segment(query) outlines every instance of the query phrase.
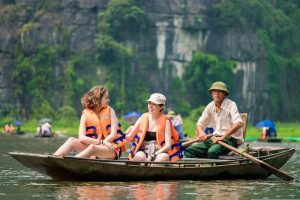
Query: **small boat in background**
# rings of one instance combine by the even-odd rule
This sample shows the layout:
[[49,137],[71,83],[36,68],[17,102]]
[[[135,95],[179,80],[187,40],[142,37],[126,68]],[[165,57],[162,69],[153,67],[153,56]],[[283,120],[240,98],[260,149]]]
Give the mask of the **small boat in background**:
[[53,137],[54,135],[54,133],[52,131],[52,124],[51,126],[52,120],[49,118],[43,118],[39,120],[39,124],[37,128],[37,135],[34,136],[37,137]]
[[276,143],[284,141],[283,140],[283,138],[271,137],[269,137],[265,139],[258,138],[257,141],[264,142],[272,142]]
[[254,137],[246,137],[245,140],[249,142],[255,142],[253,141],[264,142],[269,142],[273,143],[272,142],[276,143],[277,141],[277,143],[284,142],[300,142],[300,137],[280,137],[263,139]]

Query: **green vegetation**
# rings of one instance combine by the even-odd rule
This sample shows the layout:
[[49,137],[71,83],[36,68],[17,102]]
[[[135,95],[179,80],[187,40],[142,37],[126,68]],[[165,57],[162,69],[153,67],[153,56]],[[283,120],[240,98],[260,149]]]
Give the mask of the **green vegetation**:
[[[300,32],[299,28],[300,22],[299,1],[293,0],[289,1],[275,0],[268,0],[264,1],[258,0],[248,0],[244,1],[238,0],[228,0],[224,1],[220,1],[212,6],[208,11],[209,19],[212,30],[219,34],[224,34],[230,29],[251,31],[255,32],[262,42],[267,54],[267,61],[269,85],[268,84],[270,99],[269,107],[267,109],[268,113],[268,117],[281,121],[295,121],[299,119],[300,113],[299,99],[300,97],[300,88],[295,86],[300,84],[299,73],[300,75],[300,67],[299,63],[300,57]],[[286,102],[287,98],[289,102]]]
[[201,105],[205,105],[212,100],[208,92],[208,89],[215,80],[226,82],[227,86],[231,88],[234,78],[233,70],[235,66],[235,63],[231,61],[221,60],[216,56],[202,53],[195,53],[190,64],[185,68],[185,72],[183,78],[186,87],[188,92],[188,97],[190,103],[193,108],[197,107]]
[[23,54],[19,54],[17,61],[16,67],[13,74],[13,79],[16,85],[16,95],[20,103],[20,105],[24,110],[23,116],[29,119],[32,115],[36,117],[49,116],[51,117],[54,116],[54,112],[53,105],[60,101],[57,98],[53,99],[53,90],[58,89],[64,89],[63,85],[64,83],[60,81],[63,77],[63,73],[59,74],[54,73],[55,66],[59,67],[59,57],[63,52],[63,48],[59,45],[54,47],[47,45],[40,45],[37,50],[37,54],[30,56]]
[[[297,123],[276,123],[276,125],[278,137],[300,137],[300,125]],[[258,129],[250,125],[247,129],[247,133],[246,136],[249,137],[260,137],[261,133],[261,129]]]
[[98,48],[97,55],[97,59],[105,66],[104,70],[105,82],[110,92],[110,96],[119,97],[116,100],[116,107],[123,113],[125,105],[127,95],[125,91],[126,86],[130,86],[127,80],[127,74],[129,74],[132,57],[132,53],[130,48],[128,48],[120,43],[107,36],[101,36],[95,40]]
[[32,28],[33,30],[34,24],[32,23],[26,23],[28,24],[24,24],[21,29],[21,31],[22,33],[30,31]]
[[[66,123],[61,121],[54,121],[52,125],[53,127],[54,132],[68,136],[77,136],[78,134],[79,120],[81,119],[77,118],[73,120]],[[300,137],[300,124],[296,123],[276,123],[277,130],[278,134],[278,137]],[[194,137],[196,128],[196,123],[198,119],[198,116],[195,120],[190,117],[188,118],[183,118],[184,124],[183,128],[184,132],[188,134],[188,137]],[[36,120],[29,120],[31,121],[27,121],[21,126],[21,130],[26,132],[24,133],[31,133],[35,134],[38,123],[38,121]],[[259,138],[261,134],[261,129],[256,128],[253,126],[248,124],[247,129],[246,137],[255,138]],[[120,119],[119,121],[122,125],[122,129],[125,133],[125,130],[129,127],[130,123]]]
[[[56,133],[68,136],[78,136],[78,132],[79,124],[80,119],[76,119],[71,121],[71,119],[68,123],[64,123],[59,121],[55,121],[52,123],[53,131]],[[23,131],[27,134],[31,134],[30,133],[35,135],[36,134],[36,130],[39,123],[38,124],[38,120],[29,120],[31,121],[26,121],[21,127],[21,131]]]
[[99,14],[100,20],[99,27],[103,30],[105,34],[110,36],[117,41],[121,42],[128,40],[138,40],[140,36],[145,30],[147,26],[147,20],[146,13],[137,5],[136,1],[132,0],[110,0],[108,5],[108,9],[104,12]]
[[[276,125],[278,136],[279,137],[300,137],[300,124],[296,123],[283,123],[277,122]],[[186,133],[187,133],[189,137],[193,137],[195,133],[196,127],[196,123],[200,115],[197,115],[196,119],[192,119],[191,117],[183,119],[184,123],[183,129],[185,134]],[[248,123],[247,126],[247,128],[246,137],[257,138],[259,138],[261,135],[261,129],[259,129],[255,127]]]
[[[55,9],[58,4],[41,1],[36,12],[32,13],[33,19],[19,26],[18,34],[27,33],[16,37],[14,56],[17,60],[13,64],[12,75],[15,91],[14,105],[8,105],[0,108],[1,122],[19,119],[29,123],[37,121],[43,117],[49,117],[53,119],[54,125],[69,133],[77,132],[78,118],[81,112],[80,97],[92,86],[102,84],[109,89],[111,103],[119,117],[129,111],[135,110],[143,112],[147,110],[145,101],[153,90],[164,93],[168,99],[168,109],[172,109],[181,114],[185,119],[185,129],[188,134],[194,133],[194,124],[200,115],[203,108],[210,100],[207,90],[213,81],[218,80],[225,81],[231,89],[234,81],[233,71],[235,63],[229,60],[224,60],[215,55],[208,54],[201,52],[195,52],[191,62],[185,69],[182,79],[175,76],[176,68],[172,63],[166,63],[160,68],[154,55],[145,52],[143,44],[148,42],[149,34],[149,20],[142,6],[144,2],[140,0],[110,0],[107,9],[99,15],[95,45],[83,52],[75,53],[70,51],[70,31],[57,27],[61,39],[56,44],[45,42],[33,47],[34,40],[29,33],[33,32],[38,28],[35,24],[39,17],[49,10]],[[266,51],[269,84],[268,89],[269,97],[268,117],[280,122],[297,121],[300,117],[300,90],[299,86],[300,62],[300,19],[299,2],[295,0],[288,1],[276,0],[227,0],[218,1],[209,8],[207,17],[212,31],[220,35],[225,34],[229,30],[253,31],[260,39]],[[17,12],[26,8],[26,4],[17,6],[13,4],[5,6],[3,17],[0,21],[4,24],[11,23],[18,20]],[[30,124],[27,131],[32,132]],[[64,127],[75,127],[68,130]],[[16,39],[22,37],[22,42]]]

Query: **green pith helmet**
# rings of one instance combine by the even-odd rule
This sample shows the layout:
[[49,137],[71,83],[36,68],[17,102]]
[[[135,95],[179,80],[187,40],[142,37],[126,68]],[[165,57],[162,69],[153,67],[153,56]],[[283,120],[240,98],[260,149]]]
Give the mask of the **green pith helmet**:
[[214,82],[209,90],[210,94],[211,92],[211,90],[220,90],[225,92],[227,97],[229,94],[229,92],[228,92],[226,84],[222,82],[218,81],[219,82]]

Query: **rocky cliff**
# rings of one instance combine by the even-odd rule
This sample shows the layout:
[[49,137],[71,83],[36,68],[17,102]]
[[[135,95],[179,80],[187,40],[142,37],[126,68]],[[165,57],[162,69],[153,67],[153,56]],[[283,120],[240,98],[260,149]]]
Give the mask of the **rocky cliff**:
[[[157,58],[159,67],[171,62],[176,68],[176,75],[182,76],[185,65],[191,61],[194,52],[199,51],[216,54],[222,58],[235,60],[238,64],[235,70],[236,78],[234,88],[230,88],[231,92],[230,98],[238,102],[240,112],[248,112],[250,121],[255,122],[265,117],[264,107],[268,100],[268,95],[266,87],[267,80],[265,64],[266,60],[265,50],[255,34],[250,31],[231,30],[222,35],[212,32],[207,21],[206,9],[215,1],[203,0],[153,0],[144,2],[144,8],[150,20],[150,37],[142,45],[142,50],[152,56]],[[64,39],[64,30],[70,33],[69,52],[80,52],[93,46],[97,28],[97,14],[106,9],[108,0],[53,0],[49,1],[29,0],[2,0],[0,6],[0,101],[1,107],[16,104],[14,96],[14,85],[11,79],[11,70],[14,64],[16,48],[28,54],[34,54],[36,49],[39,44],[46,41],[52,43],[62,43]]]

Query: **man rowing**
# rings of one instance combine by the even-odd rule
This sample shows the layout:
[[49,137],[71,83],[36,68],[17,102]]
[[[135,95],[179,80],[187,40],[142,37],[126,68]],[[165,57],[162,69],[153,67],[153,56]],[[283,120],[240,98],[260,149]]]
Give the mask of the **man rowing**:
[[[207,157],[211,159],[217,159],[220,155],[224,155],[230,152],[230,150],[218,144],[219,140],[224,142],[234,147],[236,147],[244,142],[243,134],[242,130],[243,122],[241,118],[237,107],[235,102],[227,98],[229,94],[226,84],[222,82],[216,82],[212,84],[209,90],[212,97],[213,101],[207,105],[197,123],[197,136],[202,142],[195,144],[186,149],[184,156],[188,158],[193,158],[198,157],[200,158]],[[204,129],[208,126],[212,126],[214,131],[212,137],[205,134]]]

